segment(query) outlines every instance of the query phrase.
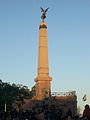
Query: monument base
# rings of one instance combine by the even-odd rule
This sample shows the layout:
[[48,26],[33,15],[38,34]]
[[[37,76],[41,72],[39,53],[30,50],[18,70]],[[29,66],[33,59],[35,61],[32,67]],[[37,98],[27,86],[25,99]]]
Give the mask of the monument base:
[[58,94],[57,96],[55,92],[51,97],[46,98],[42,100],[39,100],[35,99],[35,97],[32,98],[34,99],[31,99],[25,100],[25,105],[24,103],[23,108],[24,110],[29,109],[29,110],[34,108],[34,109],[38,110],[42,109],[43,111],[47,108],[49,110],[53,109],[52,108],[52,107],[56,110],[61,110],[62,112],[62,117],[65,117],[66,114],[69,109],[71,110],[73,118],[74,117],[77,115],[77,97],[74,93],[73,95],[73,92],[67,92],[68,94],[65,93],[65,94],[59,96]]

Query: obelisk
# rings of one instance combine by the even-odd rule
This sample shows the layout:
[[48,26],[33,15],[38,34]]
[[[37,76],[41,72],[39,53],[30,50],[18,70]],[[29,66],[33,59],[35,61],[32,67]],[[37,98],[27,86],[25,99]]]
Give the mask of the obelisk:
[[45,11],[43,8],[41,8],[42,16],[41,15],[42,21],[39,27],[39,40],[38,55],[38,65],[37,76],[35,80],[36,84],[36,95],[35,95],[37,100],[41,100],[47,97],[50,97],[51,89],[51,81],[52,79],[49,75],[49,70],[48,55],[48,44],[47,31],[47,27],[46,22],[44,22],[45,17],[46,19],[46,13],[48,9],[48,7]]

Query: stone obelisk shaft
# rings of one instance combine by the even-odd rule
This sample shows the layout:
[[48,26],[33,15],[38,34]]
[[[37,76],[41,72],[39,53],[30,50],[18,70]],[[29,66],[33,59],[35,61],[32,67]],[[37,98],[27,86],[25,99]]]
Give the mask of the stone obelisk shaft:
[[45,77],[47,77],[49,74],[48,58],[48,45],[47,41],[48,43],[47,39],[47,35],[46,24],[42,22],[39,28],[40,29],[39,34],[39,46],[38,59],[38,76]]
[[38,69],[37,78],[35,79],[36,83],[36,98],[41,100],[46,97],[49,97],[50,96],[51,88],[51,81],[52,79],[49,75],[49,71],[48,56],[48,46],[47,31],[47,26],[45,22],[41,22],[40,26],[39,27],[39,40],[38,55]]

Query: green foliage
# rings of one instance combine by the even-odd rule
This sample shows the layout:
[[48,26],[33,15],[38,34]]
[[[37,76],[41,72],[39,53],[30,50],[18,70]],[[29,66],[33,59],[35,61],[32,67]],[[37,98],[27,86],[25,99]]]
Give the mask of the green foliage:
[[30,99],[31,98],[31,94],[27,86],[25,86],[18,84],[17,85],[15,84],[5,83],[1,81],[3,80],[0,80],[0,109],[3,109],[4,111],[4,105],[6,100],[6,102],[8,110],[12,108],[13,104],[15,104],[15,103],[20,105],[17,106],[22,106],[24,104],[24,100],[25,98],[29,98]]

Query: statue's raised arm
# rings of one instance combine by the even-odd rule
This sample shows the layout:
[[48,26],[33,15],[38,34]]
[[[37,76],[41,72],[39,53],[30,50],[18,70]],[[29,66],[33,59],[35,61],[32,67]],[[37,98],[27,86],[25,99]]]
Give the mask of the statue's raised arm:
[[44,10],[41,6],[40,9],[41,7],[42,16],[41,16],[43,23],[44,21],[44,20],[46,17],[46,12],[47,12],[49,8],[48,8]]

